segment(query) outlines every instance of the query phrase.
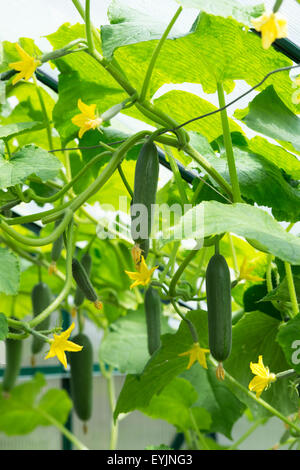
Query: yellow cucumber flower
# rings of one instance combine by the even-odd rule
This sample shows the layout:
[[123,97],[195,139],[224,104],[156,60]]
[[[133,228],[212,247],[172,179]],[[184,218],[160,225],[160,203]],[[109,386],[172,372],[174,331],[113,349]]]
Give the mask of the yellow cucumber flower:
[[251,20],[252,24],[256,31],[261,32],[262,42],[262,47],[267,50],[276,39],[283,38],[287,36],[287,20],[279,13],[270,12],[266,12],[261,16]]
[[134,281],[130,287],[131,289],[136,286],[138,285],[142,285],[144,286],[148,285],[151,280],[151,277],[153,273],[158,267],[158,266],[148,269],[147,265],[143,256],[141,254],[141,260],[138,271],[136,272],[131,272],[125,271],[125,272],[129,277],[130,279],[134,280]]
[[247,280],[256,282],[263,281],[264,281],[264,279],[258,276],[250,274],[255,269],[255,265],[251,267],[248,266],[248,264],[247,257],[245,256],[240,268],[240,272],[239,277],[240,280]]
[[190,356],[189,358],[189,362],[187,368],[189,370],[194,363],[194,362],[198,361],[200,365],[206,369],[207,369],[206,357],[205,354],[210,352],[210,350],[208,349],[201,348],[199,343],[195,342],[191,348],[185,352],[179,354],[179,356]]
[[54,339],[50,339],[51,343],[50,349],[47,355],[44,359],[48,359],[57,356],[58,360],[62,363],[65,368],[67,368],[67,361],[65,351],[76,352],[81,351],[83,347],[76,344],[74,342],[68,341],[71,333],[75,326],[75,323],[72,323],[70,327],[59,335],[53,334]]
[[99,127],[102,123],[102,119],[96,115],[96,104],[86,105],[88,104],[83,103],[81,99],[78,100],[78,107],[82,114],[75,115],[72,119],[72,123],[80,128],[78,135],[80,139],[84,134],[86,132],[91,129],[95,129]]
[[259,398],[261,394],[265,389],[269,388],[270,384],[276,381],[276,375],[270,372],[268,367],[264,366],[263,361],[262,355],[260,355],[257,363],[250,363],[250,367],[252,372],[255,376],[251,381],[248,387],[250,391],[254,391],[256,393],[256,397]]
[[31,57],[17,42],[15,46],[21,59],[20,61],[14,62],[9,64],[9,67],[19,72],[20,73],[16,74],[11,83],[14,85],[19,81],[24,78],[26,80],[30,79],[34,73],[36,69],[41,63],[41,61]]

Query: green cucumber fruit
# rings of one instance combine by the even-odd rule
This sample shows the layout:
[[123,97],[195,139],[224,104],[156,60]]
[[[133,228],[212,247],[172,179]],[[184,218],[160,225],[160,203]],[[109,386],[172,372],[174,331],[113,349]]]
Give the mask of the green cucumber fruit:
[[[90,274],[92,263],[92,258],[88,252],[87,252],[85,253],[84,253],[81,259],[81,264],[86,272],[88,277]],[[76,307],[77,307],[81,306],[84,300],[85,296],[85,295],[82,289],[77,285],[74,297],[74,303]]]
[[[52,293],[48,285],[44,282],[40,282],[34,286],[32,290],[31,296],[33,312],[34,318],[38,315],[50,305],[52,301]],[[38,354],[42,350],[45,343],[44,341],[34,336],[32,337],[31,350],[32,354]],[[36,326],[36,331],[48,330],[50,325],[50,315],[48,315],[43,321]]]
[[70,371],[71,395],[73,401],[74,409],[79,419],[85,422],[90,419],[92,412],[92,401],[93,379],[93,349],[92,344],[88,336],[83,333],[79,333],[71,339],[73,342],[83,347],[81,351],[68,353],[69,357]]
[[161,334],[161,302],[160,297],[156,289],[155,289],[150,286],[145,293],[145,297],[144,301],[146,318],[147,331],[148,347],[149,354],[152,355],[156,350],[160,348],[161,342],[160,336]]
[[229,268],[225,259],[221,254],[214,254],[209,261],[206,272],[206,289],[208,320],[209,344],[211,354],[217,361],[222,362],[229,357],[231,351],[232,339],[232,321],[231,298],[231,285]]
[[6,360],[6,364],[3,379],[2,387],[4,392],[6,393],[10,392],[13,388],[15,384],[20,371],[22,355],[23,340],[17,340],[9,338],[5,339]]
[[153,141],[147,140],[143,145],[140,151],[135,168],[134,187],[133,196],[131,204],[131,235],[133,240],[138,243],[149,238],[151,232],[153,217],[153,206],[156,201],[156,196],[158,183],[159,169],[159,162],[157,149]]
[[98,297],[96,292],[89,278],[89,276],[80,261],[73,257],[72,262],[72,269],[73,277],[77,285],[82,291],[87,299],[94,303],[98,301]]

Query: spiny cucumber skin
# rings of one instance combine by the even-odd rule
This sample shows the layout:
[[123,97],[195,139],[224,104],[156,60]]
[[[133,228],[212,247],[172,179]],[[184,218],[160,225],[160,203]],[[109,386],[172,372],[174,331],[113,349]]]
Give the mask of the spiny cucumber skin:
[[92,344],[88,336],[83,333],[79,333],[71,339],[73,342],[83,347],[81,351],[68,353],[68,361],[70,365],[71,394],[75,411],[79,419],[85,422],[90,419],[92,412],[92,402],[93,380],[93,351]]
[[161,338],[160,340],[161,330],[161,304],[160,297],[158,293],[155,289],[150,286],[147,290],[145,294],[145,303],[144,301],[145,309],[147,330],[148,350],[149,354],[151,355],[160,348],[161,344]]
[[[34,317],[38,315],[49,306],[52,301],[52,293],[49,287],[46,283],[40,282],[34,286],[31,294],[33,313]],[[34,336],[32,338],[31,348],[32,354],[38,354],[42,350],[45,345],[45,342]],[[50,315],[48,315],[42,322],[37,325],[35,329],[38,331],[44,330],[48,330],[50,325]]]
[[[131,207],[131,232],[132,238],[135,242],[139,243],[146,239],[150,236],[152,224],[153,206],[156,201],[156,196],[158,183],[159,169],[159,162],[157,149],[153,141],[147,140],[142,147],[137,160],[135,169],[134,190]],[[136,218],[141,219],[137,206],[138,215],[135,215],[132,209],[135,205],[143,205],[146,212],[145,226],[147,224],[144,235],[146,235],[138,237],[133,228],[135,226],[134,222]],[[143,232],[142,228],[139,232]]]
[[97,293],[92,285],[88,275],[87,273],[80,262],[75,258],[73,258],[72,263],[72,269],[73,277],[76,283],[81,289],[84,293],[86,298],[92,302],[96,302],[98,299]]
[[7,393],[11,391],[15,384],[20,371],[22,356],[23,343],[22,340],[15,340],[10,338],[6,338],[5,340],[6,360],[6,364],[3,379],[2,387],[3,391]]
[[214,254],[209,262],[206,273],[206,291],[208,318],[209,346],[211,354],[217,361],[222,362],[226,360],[230,355],[232,342],[232,322],[231,299],[231,285],[229,268],[224,257],[219,254]]
[[[92,258],[89,253],[85,252],[81,259],[81,263],[87,274],[89,277],[90,273],[92,264]],[[81,306],[84,300],[85,296],[85,295],[81,288],[77,285],[74,297],[74,303],[76,307],[77,307]]]

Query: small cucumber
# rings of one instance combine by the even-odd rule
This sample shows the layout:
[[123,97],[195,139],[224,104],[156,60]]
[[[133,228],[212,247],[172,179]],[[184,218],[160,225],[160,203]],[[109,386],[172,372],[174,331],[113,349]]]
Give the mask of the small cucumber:
[[5,393],[9,393],[13,388],[15,384],[20,371],[22,356],[23,342],[22,340],[18,340],[7,338],[5,340],[6,360],[6,364],[3,379],[2,388]]
[[209,345],[212,356],[221,363],[229,357],[231,351],[232,337],[232,322],[231,299],[231,285],[229,268],[225,259],[221,254],[217,253],[211,257],[206,270],[206,290],[208,318]]
[[[51,263],[49,267],[49,273],[50,275],[55,272],[56,272],[57,268],[56,269],[56,264],[60,257],[63,247],[64,243],[63,239],[63,235],[61,235],[58,239],[53,242],[51,252]],[[55,228],[61,223],[61,219],[58,219],[55,223]]]
[[73,342],[83,347],[81,351],[68,353],[69,355],[70,372],[71,390],[71,394],[74,406],[74,409],[79,419],[85,422],[90,419],[92,412],[92,402],[93,380],[93,349],[92,344],[88,336],[83,333],[79,333],[71,339]]
[[151,232],[153,216],[153,206],[155,203],[157,190],[159,171],[159,162],[157,149],[153,141],[147,140],[143,145],[141,149],[137,160],[135,169],[134,188],[133,196],[131,206],[131,232],[132,238],[135,242],[139,243],[149,238]]
[[146,291],[144,304],[145,306],[146,322],[147,328],[148,348],[149,354],[152,355],[156,350],[160,348],[161,342],[160,338],[161,332],[161,302],[160,297],[156,289],[155,289],[150,286]]
[[[92,264],[92,259],[89,253],[87,252],[85,253],[84,253],[81,259],[81,263],[87,274],[89,277],[90,273]],[[74,297],[74,303],[76,307],[77,307],[81,306],[84,300],[85,296],[85,295],[82,289],[77,285],[77,286]]]
[[[38,315],[49,306],[52,301],[52,293],[49,287],[46,283],[40,282],[33,287],[31,295],[32,305],[34,317]],[[32,354],[37,354],[44,348],[45,342],[34,336],[32,338],[31,348]],[[50,314],[47,318],[37,325],[36,330],[39,331],[44,330],[48,330],[50,325]]]
[[102,308],[102,305],[98,298],[97,294],[89,278],[89,276],[80,261],[73,257],[72,262],[72,269],[73,277],[77,285],[82,291],[88,300],[94,303],[95,307],[99,309]]

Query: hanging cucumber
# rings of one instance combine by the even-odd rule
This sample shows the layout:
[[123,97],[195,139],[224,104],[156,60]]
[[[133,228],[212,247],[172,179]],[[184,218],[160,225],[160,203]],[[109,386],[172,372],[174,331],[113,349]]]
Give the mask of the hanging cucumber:
[[73,277],[77,285],[82,291],[88,300],[94,303],[94,306],[98,309],[102,309],[102,303],[99,301],[98,296],[89,278],[88,274],[84,268],[81,262],[74,257],[72,260],[72,271]]
[[[81,259],[81,264],[89,277],[91,269],[92,263],[92,258],[88,252],[84,253]],[[74,297],[74,302],[75,308],[77,308],[81,306],[84,300],[85,296],[85,295],[82,289],[77,285]]]
[[[52,301],[52,293],[48,285],[44,282],[40,282],[34,286],[32,290],[31,296],[33,312],[34,317],[38,315],[50,305]],[[31,346],[31,351],[33,355],[37,354],[44,348],[45,342],[37,337],[33,336]],[[50,315],[48,315],[42,322],[37,325],[36,329],[37,331],[48,330],[50,325]]]
[[225,259],[220,253],[215,253],[211,258],[208,264],[206,272],[206,290],[208,318],[209,345],[211,354],[219,363],[217,374],[219,373],[219,379],[224,377],[224,372],[222,366],[222,362],[229,357],[231,351],[232,337],[232,322],[231,299],[231,285],[229,268]]
[[17,340],[9,338],[5,338],[6,364],[3,379],[2,388],[4,393],[7,394],[12,390],[15,384],[20,371],[22,357],[23,341],[21,340]]
[[[153,217],[153,206],[155,203],[157,190],[159,171],[159,162],[157,149],[153,141],[149,139],[143,145],[141,149],[137,160],[135,169],[134,188],[133,196],[131,206],[131,234],[132,238],[136,243],[141,244],[144,240],[148,240],[151,232]],[[141,249],[147,250],[147,246]]]
[[71,386],[71,394],[75,411],[80,420],[84,422],[88,421],[90,419],[92,412],[92,401],[93,379],[93,349],[92,344],[88,336],[83,333],[79,333],[71,339],[73,342],[83,347],[81,351],[72,353],[71,351],[69,354],[70,374]]
[[150,286],[146,291],[145,296],[145,303],[144,301],[145,309],[147,330],[148,346],[148,351],[151,356],[156,350],[160,348],[161,342],[160,338],[161,330],[161,302],[160,297],[156,289],[155,289]]

